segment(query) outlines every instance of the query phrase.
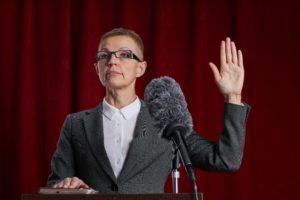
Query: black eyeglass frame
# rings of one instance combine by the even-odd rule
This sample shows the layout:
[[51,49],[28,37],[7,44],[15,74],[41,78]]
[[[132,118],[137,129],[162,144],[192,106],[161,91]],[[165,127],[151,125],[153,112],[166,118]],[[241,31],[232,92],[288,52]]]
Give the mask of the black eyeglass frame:
[[127,58],[127,56],[126,59],[134,59],[140,62],[142,62],[141,59],[138,58],[131,50],[127,49],[121,49],[123,50],[111,51],[103,51],[105,50],[98,51],[97,50],[96,55],[95,57],[97,62],[101,60],[98,55],[99,52],[104,52],[108,53],[108,59],[104,59],[106,60],[110,60],[112,55],[114,54],[116,58],[124,58],[126,57],[118,57],[116,53],[122,51],[126,51],[130,52],[132,56]]

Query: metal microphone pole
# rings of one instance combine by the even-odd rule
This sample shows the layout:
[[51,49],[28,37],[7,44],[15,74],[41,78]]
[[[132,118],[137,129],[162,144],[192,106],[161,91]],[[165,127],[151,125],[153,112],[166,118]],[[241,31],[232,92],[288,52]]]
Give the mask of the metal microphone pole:
[[172,161],[172,185],[173,193],[179,193],[179,183],[178,185],[180,176],[179,168],[180,166],[180,159],[178,150],[177,147],[174,153],[174,157]]

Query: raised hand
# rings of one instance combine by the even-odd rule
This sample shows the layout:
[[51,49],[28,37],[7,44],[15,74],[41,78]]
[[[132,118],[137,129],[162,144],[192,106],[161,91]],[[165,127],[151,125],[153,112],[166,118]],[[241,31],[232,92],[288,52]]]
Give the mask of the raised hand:
[[241,104],[241,94],[243,86],[244,80],[244,75],[243,58],[241,50],[237,50],[234,42],[228,37],[225,41],[221,41],[220,52],[220,70],[214,63],[210,62],[209,64],[213,72],[215,81],[221,93],[224,95],[225,101],[236,104]]

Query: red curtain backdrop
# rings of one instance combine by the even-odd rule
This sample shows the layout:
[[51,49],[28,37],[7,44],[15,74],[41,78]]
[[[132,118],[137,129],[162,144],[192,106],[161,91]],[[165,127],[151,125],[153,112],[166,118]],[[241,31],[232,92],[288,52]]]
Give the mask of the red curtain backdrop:
[[[145,58],[148,62],[147,74],[138,80],[137,92],[142,99],[144,88],[151,79],[164,75],[172,76],[181,84],[191,111],[196,130],[211,139],[217,140],[222,126],[223,98],[215,86],[212,73],[208,65],[209,60],[219,64],[219,44],[226,36],[230,36],[243,51],[246,76],[242,99],[251,105],[252,109],[248,123],[244,158],[240,171],[233,173],[213,173],[196,170],[199,186],[206,200],[300,199],[299,187],[300,179],[299,133],[300,113],[299,63],[300,55],[300,0],[275,1],[259,0],[201,0],[195,1],[185,0],[16,0],[0,0],[0,87],[1,91],[0,106],[0,200],[18,200],[22,193],[35,193],[39,187],[44,186],[50,171],[50,160],[55,149],[61,126],[67,114],[95,106],[103,99],[105,92],[98,79],[93,66],[95,54],[101,34],[115,27],[124,27],[133,29],[141,35],[145,44]],[[180,182],[180,192],[193,192],[190,183],[182,170]],[[171,192],[171,180],[165,186],[166,192]]]

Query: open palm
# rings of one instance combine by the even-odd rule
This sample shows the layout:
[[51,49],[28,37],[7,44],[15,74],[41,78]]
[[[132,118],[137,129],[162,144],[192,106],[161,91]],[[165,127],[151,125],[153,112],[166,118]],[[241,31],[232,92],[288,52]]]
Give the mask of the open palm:
[[220,54],[220,69],[213,63],[209,63],[210,66],[213,72],[215,81],[220,91],[224,96],[226,100],[230,102],[233,98],[236,101],[233,103],[240,103],[241,99],[241,94],[243,86],[244,78],[244,74],[243,59],[241,50],[237,50],[234,42],[231,41],[230,38],[226,38],[226,41],[221,41]]

